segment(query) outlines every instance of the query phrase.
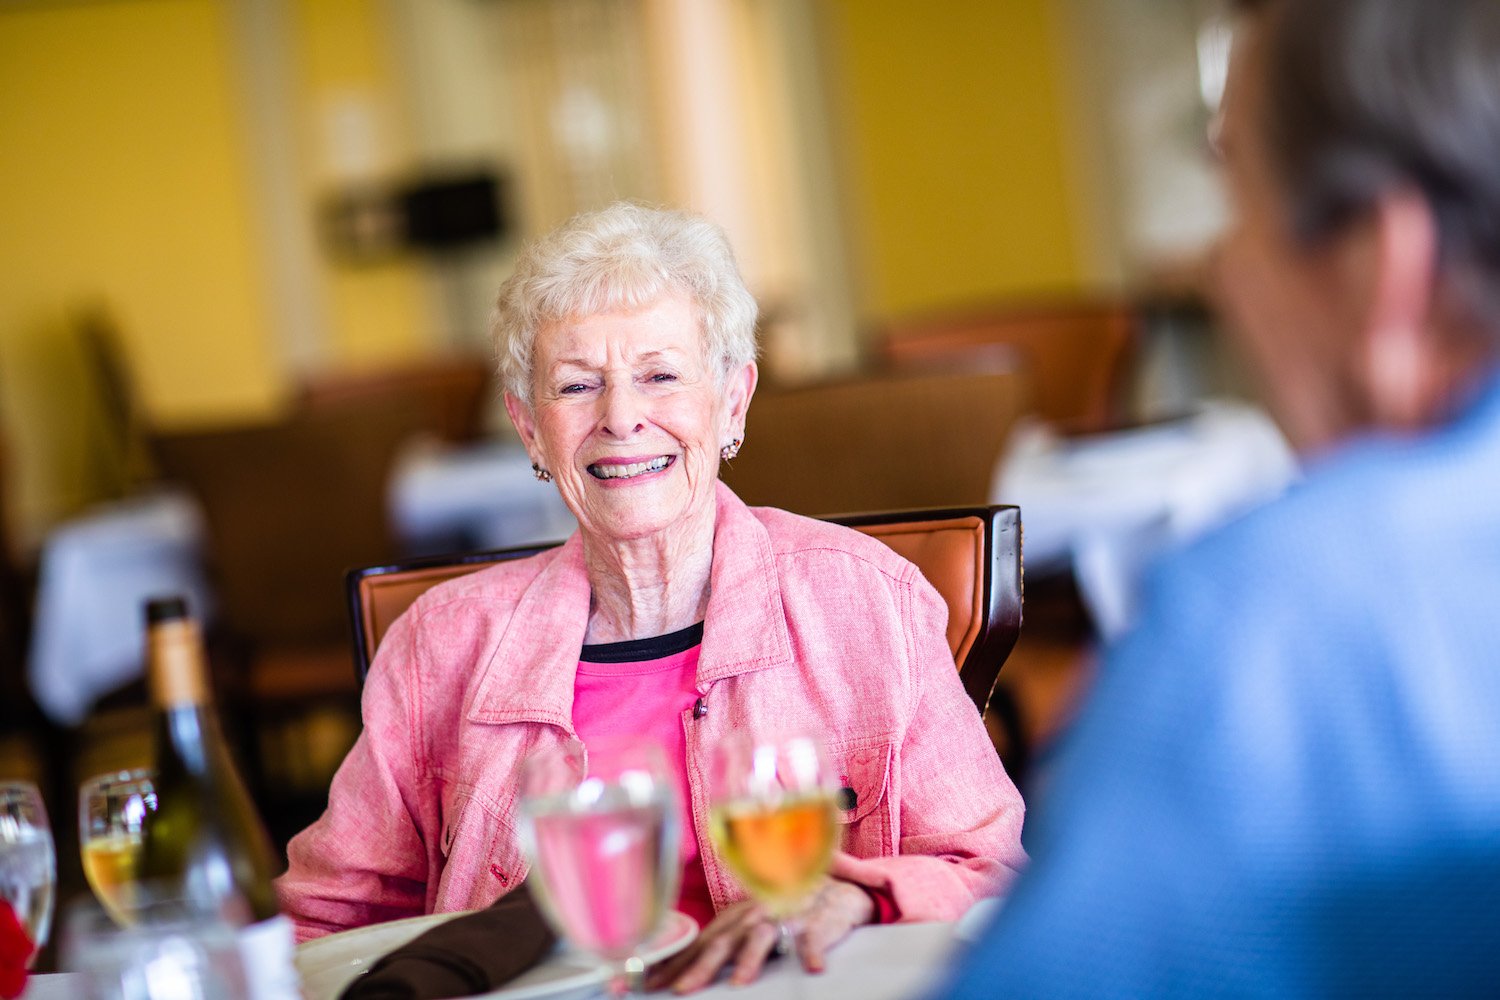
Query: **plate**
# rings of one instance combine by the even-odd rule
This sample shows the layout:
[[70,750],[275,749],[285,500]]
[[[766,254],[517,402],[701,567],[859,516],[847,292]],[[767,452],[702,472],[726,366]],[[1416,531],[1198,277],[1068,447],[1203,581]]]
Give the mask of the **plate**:
[[[465,913],[460,912],[419,916],[333,934],[297,946],[295,961],[306,1000],[335,1000],[348,984],[381,957],[424,932]],[[594,994],[607,978],[607,972],[596,959],[560,941],[546,960],[511,981],[504,988],[481,995],[496,1000],[531,1000],[544,997],[553,1000]],[[671,911],[661,931],[651,939],[641,951],[648,966],[685,948],[697,935],[697,924],[689,916]]]

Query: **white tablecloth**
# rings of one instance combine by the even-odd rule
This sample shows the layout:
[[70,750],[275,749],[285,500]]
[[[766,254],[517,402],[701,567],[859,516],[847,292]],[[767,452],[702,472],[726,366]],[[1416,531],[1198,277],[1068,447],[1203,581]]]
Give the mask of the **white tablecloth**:
[[[206,619],[212,614],[212,595],[203,570],[203,519],[196,503],[182,492],[161,492],[101,506],[51,532],[42,548],[28,676],[33,697],[50,718],[62,725],[79,724],[99,697],[142,675],[144,643],[143,604],[148,597],[177,593],[186,594],[195,612]],[[566,538],[577,526],[552,484],[537,483],[521,446],[501,443],[454,449],[416,448],[398,462],[388,497],[395,534],[413,553],[505,547]]]
[[[864,1000],[910,1000],[930,991],[942,975],[959,944],[953,923],[931,923],[860,928],[830,953],[826,972],[809,977],[790,961],[773,963],[757,982],[740,988],[722,982],[695,995],[706,1000],[783,1000],[800,995],[808,1000],[842,1000],[849,997]],[[70,1000],[81,995],[82,982],[72,974],[51,974],[32,977],[24,1000]],[[663,992],[650,995],[667,997],[673,994]]]
[[1119,633],[1132,621],[1141,571],[1167,548],[1187,541],[1283,491],[1296,474],[1296,458],[1275,425],[1260,409],[1242,403],[1212,400],[1191,417],[1132,430],[1079,438],[1062,438],[1046,426],[1026,423],[1015,431],[994,480],[991,502],[1019,504],[1023,513],[1026,569],[1035,572],[1071,566],[1096,625],[1107,638]]
[[536,481],[527,454],[518,443],[497,442],[450,448],[419,446],[409,450],[398,462],[389,497],[393,527],[406,545],[414,549],[442,547],[457,539],[466,547],[478,550],[511,547],[539,541],[562,540],[578,527],[553,484]]
[[145,628],[142,607],[148,597],[184,594],[195,613],[207,620],[212,614],[212,597],[201,566],[202,518],[196,503],[185,494],[162,492],[97,507],[87,515],[53,530],[42,549],[28,672],[29,686],[38,704],[55,722],[70,725],[80,722],[98,697],[142,675]]

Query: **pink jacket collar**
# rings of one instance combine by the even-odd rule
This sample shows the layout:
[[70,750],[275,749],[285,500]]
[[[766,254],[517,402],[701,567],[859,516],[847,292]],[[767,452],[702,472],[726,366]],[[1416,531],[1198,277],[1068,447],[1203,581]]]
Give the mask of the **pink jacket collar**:
[[[472,687],[466,715],[471,722],[500,724],[526,720],[557,725],[571,734],[574,677],[589,615],[590,595],[580,534],[576,532],[559,548],[534,558],[546,561],[520,599],[505,631],[485,656],[478,681]],[[753,513],[721,482],[716,486],[716,517],[709,600],[696,682],[701,693],[719,679],[792,662],[791,645],[784,615],[770,535]]]

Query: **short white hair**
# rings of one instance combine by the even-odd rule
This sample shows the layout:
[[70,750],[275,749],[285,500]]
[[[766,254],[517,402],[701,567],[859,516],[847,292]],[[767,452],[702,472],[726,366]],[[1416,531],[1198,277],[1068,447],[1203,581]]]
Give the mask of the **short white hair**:
[[542,328],[570,317],[585,317],[604,312],[645,307],[670,294],[686,293],[698,314],[705,356],[720,383],[755,359],[757,304],[743,282],[726,235],[718,225],[701,216],[620,201],[598,211],[581,214],[524,248],[513,273],[501,286],[490,321],[503,388],[531,407],[536,336]]

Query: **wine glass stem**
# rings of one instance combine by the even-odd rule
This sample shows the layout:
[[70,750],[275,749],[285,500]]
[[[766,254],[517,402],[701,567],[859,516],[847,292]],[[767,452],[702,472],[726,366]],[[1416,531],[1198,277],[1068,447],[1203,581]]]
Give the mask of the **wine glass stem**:
[[607,996],[614,998],[643,994],[646,968],[644,961],[638,956],[632,955],[621,963],[614,969],[606,988]]
[[782,919],[777,921],[777,933],[776,954],[788,958],[795,958],[796,952],[796,945],[795,932],[790,920]]

